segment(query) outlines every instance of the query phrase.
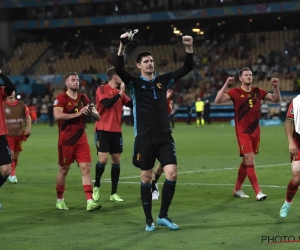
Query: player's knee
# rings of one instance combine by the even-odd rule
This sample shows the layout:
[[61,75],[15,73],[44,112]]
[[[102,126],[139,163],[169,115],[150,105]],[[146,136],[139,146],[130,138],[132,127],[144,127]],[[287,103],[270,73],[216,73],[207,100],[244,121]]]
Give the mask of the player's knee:
[[1,175],[4,176],[9,176],[10,175],[11,165],[9,164],[5,165],[3,165],[0,170],[1,170]]
[[108,154],[106,154],[98,153],[98,159],[100,163],[105,165],[107,163],[108,159]]
[[60,173],[65,176],[67,175],[70,168],[70,166],[61,166],[60,169]]
[[142,171],[141,174],[141,182],[145,184],[150,184],[152,181],[152,170],[147,170],[149,171]]
[[81,164],[79,165],[80,167],[81,172],[83,176],[90,176],[90,164],[84,163],[86,164]]
[[152,182],[152,177],[149,178],[149,176],[145,176],[141,178],[141,182],[145,184],[151,184]]
[[113,164],[120,164],[120,155],[112,155],[111,158]]
[[82,176],[90,176],[90,168],[86,168],[82,170]]
[[297,171],[297,172],[293,174],[293,178],[292,179],[294,184],[296,185],[300,185],[300,171]]
[[175,172],[170,172],[167,177],[168,180],[172,181],[176,181],[177,179],[177,175],[178,177],[177,171],[173,171]]
[[244,160],[246,165],[254,165],[254,161],[255,157],[254,159],[254,154],[247,154],[245,155],[244,156]]

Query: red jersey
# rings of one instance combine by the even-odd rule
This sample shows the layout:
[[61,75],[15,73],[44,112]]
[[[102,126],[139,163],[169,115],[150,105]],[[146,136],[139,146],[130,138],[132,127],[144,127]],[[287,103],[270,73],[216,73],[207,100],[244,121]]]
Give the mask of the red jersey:
[[123,105],[126,105],[130,100],[125,93],[122,97],[111,107],[112,108],[106,109],[101,102],[102,100],[106,98],[110,99],[121,92],[117,89],[113,88],[108,84],[100,86],[99,86],[97,90],[96,91],[96,98],[97,110],[100,115],[100,120],[96,122],[96,130],[100,130],[112,132],[121,132],[121,127],[122,109]]
[[235,118],[235,126],[236,134],[250,134],[254,135],[256,134],[260,134],[260,128],[259,124],[260,114],[261,101],[265,98],[268,93],[264,90],[260,88],[256,87],[251,87],[251,90],[248,92],[239,87],[235,88],[231,88],[227,93],[232,101],[233,101]]
[[[67,120],[58,120],[59,136],[59,145],[64,145],[71,146],[76,144],[76,143],[81,137],[85,132],[84,116],[79,117]],[[77,99],[73,99],[65,93],[58,95],[54,103],[54,108],[59,108],[57,107],[63,108],[63,112],[68,114],[77,113],[84,107],[90,103],[90,100],[86,96],[82,94],[78,94]]]
[[0,136],[2,135],[6,135],[8,133],[7,128],[5,121],[4,106],[4,102],[7,97],[7,95],[4,91],[4,88],[6,87],[0,87]]
[[[293,101],[292,101],[288,109],[286,117],[288,119],[294,120],[293,104]],[[293,137],[294,141],[298,147],[300,144],[300,134],[296,133],[295,128],[293,132]]]

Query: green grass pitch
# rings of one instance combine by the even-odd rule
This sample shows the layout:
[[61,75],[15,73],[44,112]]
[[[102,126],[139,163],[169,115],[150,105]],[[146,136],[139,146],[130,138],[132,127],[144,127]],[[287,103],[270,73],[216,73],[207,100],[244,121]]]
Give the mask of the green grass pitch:
[[[249,249],[299,249],[300,243],[270,244],[261,241],[263,236],[293,236],[299,238],[300,196],[296,196],[288,217],[284,219],[279,218],[279,211],[285,198],[286,187],[291,177],[288,149],[288,145],[283,126],[275,127],[262,127],[260,152],[256,159],[256,170],[263,192],[268,195],[268,200],[261,202],[255,201],[255,195],[247,179],[243,189],[250,199],[238,199],[233,197],[232,193],[240,161],[234,130],[228,123],[218,123],[200,128],[179,123],[173,131],[177,151],[179,175],[175,195],[169,213],[170,218],[181,227],[179,231],[172,231],[158,226],[156,232],[145,232],[145,221],[140,200],[139,170],[131,165],[133,138],[133,128],[123,126],[124,150],[121,161],[121,177],[118,192],[125,202],[119,203],[109,202],[110,190],[110,160],[106,166],[101,189],[101,210],[93,212],[86,212],[86,203],[78,167],[73,163],[67,179],[65,199],[70,211],[57,211],[55,207],[56,199],[55,182],[58,169],[57,162],[57,127],[51,128],[46,125],[33,125],[31,137],[24,143],[24,150],[20,155],[17,171],[18,184],[6,183],[0,190],[0,198],[3,208],[0,212],[0,250],[13,249],[67,249],[74,250],[97,249],[101,250],[130,249]],[[93,159],[91,172],[93,179],[97,158],[93,138],[93,124],[88,124],[87,131],[91,147]],[[161,200],[153,202],[153,217],[157,217]],[[164,180],[163,175],[159,181],[160,191]]]

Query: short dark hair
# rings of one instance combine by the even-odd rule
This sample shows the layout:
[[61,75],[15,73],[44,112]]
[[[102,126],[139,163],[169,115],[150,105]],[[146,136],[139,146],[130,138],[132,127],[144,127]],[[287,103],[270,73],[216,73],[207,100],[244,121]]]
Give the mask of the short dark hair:
[[79,75],[75,72],[70,72],[68,73],[64,76],[64,80],[66,81],[67,80],[69,76],[74,76],[72,75],[77,76]]
[[239,77],[241,77],[244,71],[251,71],[251,69],[247,67],[242,68],[239,72]]
[[151,52],[145,51],[141,51],[143,52],[139,52],[136,57],[136,63],[141,63],[143,57],[152,56]]
[[107,79],[109,81],[111,81],[112,80],[114,75],[116,75],[116,72],[114,67],[112,67],[108,69],[106,73]]

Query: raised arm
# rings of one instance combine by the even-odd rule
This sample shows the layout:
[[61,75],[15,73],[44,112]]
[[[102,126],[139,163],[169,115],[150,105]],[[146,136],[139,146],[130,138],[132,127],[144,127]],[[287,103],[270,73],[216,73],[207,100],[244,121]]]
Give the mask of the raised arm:
[[1,69],[0,71],[0,78],[3,80],[4,84],[4,91],[7,96],[10,96],[13,92],[15,90],[15,86],[14,85],[8,77],[2,73]]
[[279,103],[281,99],[281,94],[279,88],[279,80],[276,78],[271,78],[271,84],[272,84],[274,88],[274,92],[273,94],[269,93],[266,95],[264,99],[270,101],[270,102]]
[[227,94],[226,93],[229,85],[231,85],[234,81],[234,77],[228,77],[225,83],[218,93],[215,99],[215,102],[219,104],[224,103],[230,101],[230,96]]
[[125,93],[125,84],[122,82],[120,86],[120,92],[114,96],[110,98],[104,97],[106,98],[101,98],[101,96],[98,92],[99,97],[101,101],[100,102],[104,107],[104,108],[108,109],[112,107],[120,98],[122,98]]
[[182,42],[186,47],[186,53],[185,60],[183,66],[176,70],[172,73],[172,80],[173,78],[175,83],[177,81],[186,75],[191,71],[193,70],[193,38],[190,36],[183,36],[182,38]]
[[122,34],[120,38],[120,43],[119,47],[117,60],[114,66],[116,73],[123,81],[126,84],[124,85],[128,85],[132,79],[134,77],[126,71],[124,65],[124,57],[126,45],[129,43],[126,44],[126,39],[123,38],[127,38],[129,33],[127,32],[123,34]]

